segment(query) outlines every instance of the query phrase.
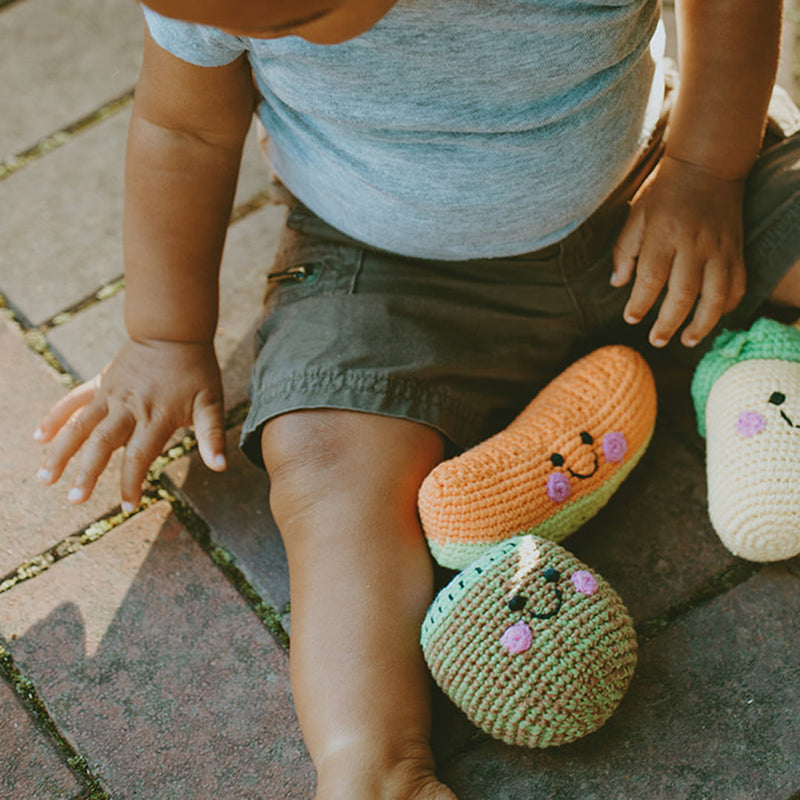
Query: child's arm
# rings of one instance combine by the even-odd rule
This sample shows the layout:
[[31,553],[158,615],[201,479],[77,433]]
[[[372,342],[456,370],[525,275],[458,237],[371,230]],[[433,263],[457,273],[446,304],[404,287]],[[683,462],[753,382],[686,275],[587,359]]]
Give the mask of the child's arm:
[[745,289],[742,231],[743,182],[758,153],[777,65],[782,5],[781,0],[677,0],[680,70],[680,87],[670,126],[665,157],[632,201],[629,219],[616,244],[613,284],[621,287],[637,274],[624,315],[629,322],[639,322],[655,302],[666,284],[667,293],[649,336],[654,345],[664,344],[676,332],[700,296],[693,318],[680,337],[684,344],[693,345],[709,333],[724,312],[734,309]]
[[217,319],[219,265],[234,193],[243,142],[250,123],[254,102],[251,73],[244,57],[221,68],[197,68],[165,52],[145,33],[144,63],[137,89],[127,145],[124,232],[126,290],[125,317],[129,340],[100,376],[69,393],[42,421],[36,439],[51,443],[39,477],[47,484],[57,481],[69,460],[82,448],[80,467],[68,499],[76,503],[87,499],[115,448],[126,445],[122,469],[122,499],[125,507],[138,505],[147,470],[177,428],[194,422],[201,457],[213,470],[225,467],[222,389],[213,343]]

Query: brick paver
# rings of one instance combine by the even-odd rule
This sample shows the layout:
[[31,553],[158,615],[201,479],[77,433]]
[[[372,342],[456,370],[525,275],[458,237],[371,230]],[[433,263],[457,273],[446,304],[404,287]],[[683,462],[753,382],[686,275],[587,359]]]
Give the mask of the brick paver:
[[0,183],[0,292],[33,323],[37,324],[88,295],[122,273],[120,238],[121,229],[124,145],[129,117],[127,109],[98,124],[39,161],[12,175]]
[[227,435],[228,467],[224,473],[213,473],[204,466],[196,452],[175,461],[166,468],[165,473],[180,494],[208,523],[213,540],[232,554],[234,563],[254,588],[278,610],[285,608],[289,601],[288,569],[285,553],[279,532],[270,513],[268,495],[268,481],[264,472],[255,468],[239,451],[237,446],[240,429],[238,428]]
[[131,0],[25,0],[0,10],[0,82],[3,87],[3,112],[0,116],[0,162],[30,147],[44,138],[83,117],[133,87],[139,70],[143,24],[141,11]]
[[710,580],[735,564],[735,560],[720,543],[708,520],[704,462],[696,452],[688,449],[664,426],[658,426],[649,450],[621,488],[597,517],[563,544],[604,576],[622,596],[636,621],[663,615],[671,606],[688,601]]
[[55,748],[47,735],[41,732],[26,710],[20,705],[10,687],[0,681],[0,778],[0,797],[10,800],[71,800],[81,788],[81,784],[64,764],[61,755]]
[[168,504],[162,503],[133,518],[101,540],[55,565],[50,571],[0,596],[0,634],[9,644],[19,668],[34,681],[54,720],[79,752],[85,753],[114,800],[186,800],[244,800],[308,798],[313,778],[292,707],[286,654],[171,514]]
[[107,472],[102,476],[92,497],[85,505],[74,507],[64,500],[76,468],[71,464],[58,486],[49,488],[42,486],[36,478],[44,450],[32,440],[32,435],[41,418],[65,392],[52,370],[36,355],[25,346],[18,332],[0,316],[0,360],[4,376],[0,383],[0,418],[3,422],[2,446],[0,450],[0,506],[2,513],[0,520],[0,576],[15,568],[23,561],[40,553],[119,505],[119,459],[114,458]]
[[82,380],[88,380],[99,372],[119,351],[126,338],[124,319],[124,290],[110,297],[83,309],[67,321],[48,331],[47,338],[54,351],[66,367]]
[[[247,398],[247,386],[253,358],[253,331],[261,316],[261,299],[265,285],[265,276],[272,262],[285,213],[282,207],[269,205],[230,227],[221,273],[220,319],[215,344],[223,375],[223,384],[227,406],[231,408]],[[123,316],[124,290],[114,296],[81,310],[73,318],[49,331],[48,339],[67,364],[83,379],[92,378],[117,353],[126,337]]]

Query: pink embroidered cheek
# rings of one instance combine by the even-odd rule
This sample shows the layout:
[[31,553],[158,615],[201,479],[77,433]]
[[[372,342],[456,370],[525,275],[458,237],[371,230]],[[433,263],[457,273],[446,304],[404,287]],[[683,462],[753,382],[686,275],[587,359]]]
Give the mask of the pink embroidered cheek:
[[548,476],[547,485],[547,494],[550,499],[557,503],[563,502],[570,496],[572,489],[569,479],[566,474],[559,472],[553,472]]
[[501,637],[500,642],[507,652],[513,655],[519,654],[527,651],[531,647],[533,639],[531,630],[526,623],[519,621],[507,629]]
[[609,432],[603,436],[602,446],[604,455],[607,462],[615,463],[621,461],[627,453],[628,446],[626,438],[622,432]]
[[737,429],[740,434],[746,438],[749,438],[762,432],[766,426],[766,421],[764,417],[758,413],[753,411],[743,411],[738,415],[737,424]]
[[576,590],[584,595],[591,596],[598,590],[598,584],[596,578],[589,572],[585,570],[578,570],[571,575],[571,580]]

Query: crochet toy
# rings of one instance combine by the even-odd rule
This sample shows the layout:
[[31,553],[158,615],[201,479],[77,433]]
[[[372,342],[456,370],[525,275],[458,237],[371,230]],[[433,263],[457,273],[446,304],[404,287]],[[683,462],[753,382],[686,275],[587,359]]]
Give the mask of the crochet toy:
[[423,483],[419,495],[420,518],[433,556],[443,566],[461,570],[498,542],[526,530],[558,542],[578,528],[602,508],[645,452],[655,426],[656,394],[652,373],[643,358],[631,348],[616,345],[600,348],[574,363],[542,390],[508,428],[461,455],[437,466]]
[[787,559],[800,554],[800,330],[768,319],[759,319],[748,331],[723,333],[715,341],[712,350],[704,356],[694,374],[691,390],[697,416],[698,430],[707,440],[706,464],[709,514],[714,528],[724,545],[735,555],[757,562]]
[[438,594],[423,623],[421,641],[425,659],[435,680],[447,695],[482,730],[508,744],[542,748],[571,742],[599,728],[612,714],[628,687],[636,662],[636,638],[630,618],[620,598],[604,580],[556,543],[529,534],[515,537],[493,547]]

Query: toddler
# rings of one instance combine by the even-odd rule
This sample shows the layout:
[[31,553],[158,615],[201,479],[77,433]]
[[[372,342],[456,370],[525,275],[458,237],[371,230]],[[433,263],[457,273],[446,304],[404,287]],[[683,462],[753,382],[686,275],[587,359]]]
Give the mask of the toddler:
[[495,433],[573,358],[613,337],[617,320],[647,323],[651,345],[661,347],[677,334],[689,348],[704,339],[728,311],[749,318],[765,299],[800,306],[799,141],[790,125],[771,126],[769,148],[762,147],[778,52],[781,0],[678,0],[680,88],[667,72],[659,0],[151,0],[127,150],[124,231],[127,343],[100,376],[68,394],[43,420],[35,438],[49,445],[39,479],[54,484],[71,458],[81,460],[68,500],[84,502],[115,449],[123,445],[122,508],[135,509],[148,467],[177,428],[194,423],[201,458],[213,470],[225,469],[222,390],[213,341],[217,320],[218,272],[242,149],[254,109],[268,133],[271,165],[293,196],[282,246],[271,272],[241,447],[269,476],[271,504],[289,556],[292,609],[291,671],[298,716],[317,774],[316,800],[452,800],[455,795],[436,778],[430,746],[428,680],[419,645],[420,624],[433,593],[432,566],[415,509],[418,487],[438,461]]

